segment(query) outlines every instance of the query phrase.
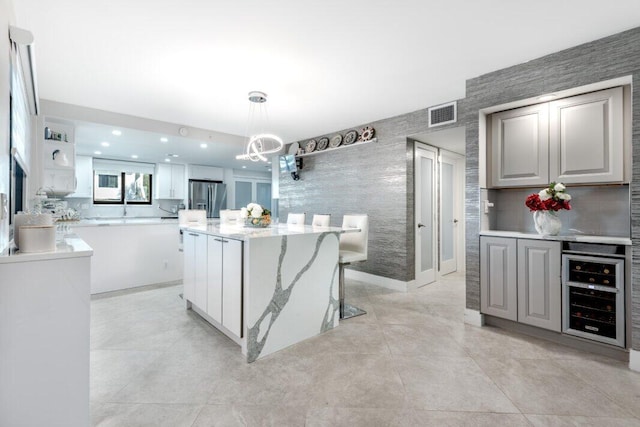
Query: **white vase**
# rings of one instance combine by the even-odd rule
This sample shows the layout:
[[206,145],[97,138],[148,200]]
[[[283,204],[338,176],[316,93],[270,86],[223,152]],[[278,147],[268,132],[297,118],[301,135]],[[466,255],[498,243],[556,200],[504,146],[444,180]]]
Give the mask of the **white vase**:
[[562,225],[559,217],[557,211],[545,210],[540,210],[538,211],[534,211],[533,216],[534,220],[535,228],[538,233],[542,235],[557,235],[560,231]]

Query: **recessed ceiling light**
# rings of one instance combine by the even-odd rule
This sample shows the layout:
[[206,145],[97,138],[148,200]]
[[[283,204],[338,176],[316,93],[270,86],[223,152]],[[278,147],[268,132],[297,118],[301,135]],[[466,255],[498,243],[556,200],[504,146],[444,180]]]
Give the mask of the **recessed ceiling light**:
[[166,157],[164,161],[167,162],[171,162],[171,159],[167,158]]
[[100,143],[102,144],[101,145],[104,147],[109,147],[110,145],[110,143],[105,141]]
[[268,168],[268,171],[270,172],[273,170],[270,168]]
[[162,142],[166,142],[164,143],[168,142],[168,138],[164,137],[161,137],[160,140]]
[[102,153],[101,151],[94,151],[94,154],[99,155],[103,154]]
[[550,94],[549,95],[545,95],[538,98],[538,100],[543,102],[548,101],[552,99],[556,98],[556,95]]
[[112,134],[116,136],[120,136],[122,133],[122,131],[115,129],[117,130],[113,130],[112,133]]
[[246,169],[246,165],[243,165],[242,168],[245,169]]
[[205,143],[201,143],[200,145],[201,149],[202,147],[203,149],[208,147],[209,146]]
[[131,154],[131,158],[136,159],[138,158],[138,155],[134,155],[136,154],[132,155]]

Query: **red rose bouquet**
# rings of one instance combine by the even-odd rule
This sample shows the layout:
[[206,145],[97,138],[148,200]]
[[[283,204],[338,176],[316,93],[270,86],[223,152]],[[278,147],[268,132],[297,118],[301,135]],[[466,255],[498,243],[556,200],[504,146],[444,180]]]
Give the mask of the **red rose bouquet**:
[[525,205],[532,211],[548,210],[557,211],[563,209],[570,210],[571,208],[570,204],[571,196],[565,192],[566,187],[561,183],[552,182],[549,186],[538,193],[533,193],[526,198]]

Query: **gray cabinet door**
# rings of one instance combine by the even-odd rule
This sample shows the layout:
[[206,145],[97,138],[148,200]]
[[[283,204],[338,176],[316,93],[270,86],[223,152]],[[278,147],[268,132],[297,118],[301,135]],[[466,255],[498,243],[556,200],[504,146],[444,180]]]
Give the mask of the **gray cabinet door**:
[[517,321],[517,308],[516,247],[516,239],[512,238],[489,237],[481,236],[480,241],[480,282],[481,312],[486,314],[511,320]]
[[490,154],[491,186],[496,187],[547,185],[549,181],[549,159],[548,104],[540,104],[496,113],[491,116]]
[[559,332],[561,331],[561,253],[560,242],[552,241],[518,239],[518,321],[527,324]]
[[624,178],[623,89],[619,87],[558,100],[550,103],[550,181],[558,181],[566,183],[622,182]]

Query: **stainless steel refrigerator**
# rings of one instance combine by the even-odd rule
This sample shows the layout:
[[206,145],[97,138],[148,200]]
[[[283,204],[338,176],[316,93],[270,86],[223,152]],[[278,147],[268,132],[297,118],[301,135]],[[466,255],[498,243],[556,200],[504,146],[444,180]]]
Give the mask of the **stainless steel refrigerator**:
[[226,199],[227,201],[226,185],[219,181],[189,179],[189,209],[203,209],[207,211],[207,218],[220,218],[220,210],[226,209]]

